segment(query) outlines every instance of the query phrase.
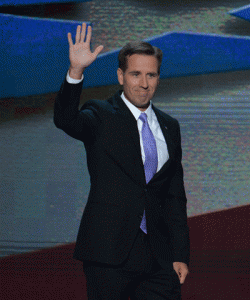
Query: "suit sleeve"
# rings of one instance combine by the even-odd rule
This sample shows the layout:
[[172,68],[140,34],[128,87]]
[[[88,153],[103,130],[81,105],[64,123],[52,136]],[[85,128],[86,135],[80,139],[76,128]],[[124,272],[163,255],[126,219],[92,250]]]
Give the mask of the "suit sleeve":
[[169,188],[165,205],[165,210],[164,217],[169,229],[172,250],[173,256],[173,261],[178,262],[183,262],[189,265],[190,248],[189,233],[189,229],[187,223],[187,207],[186,209],[187,200],[184,187],[182,162],[181,164],[182,157],[181,140],[179,123],[175,122],[177,123],[175,135],[174,134],[176,144],[177,144],[175,156],[176,158],[174,171]]
[[84,142],[89,141],[94,137],[97,129],[100,124],[100,119],[98,116],[98,109],[92,105],[91,105],[93,101],[89,101],[84,104],[80,110],[78,109],[82,90],[82,86],[83,82],[76,84],[71,84],[65,79],[56,98],[54,108],[54,122],[56,126],[61,129],[65,132],[72,137]]

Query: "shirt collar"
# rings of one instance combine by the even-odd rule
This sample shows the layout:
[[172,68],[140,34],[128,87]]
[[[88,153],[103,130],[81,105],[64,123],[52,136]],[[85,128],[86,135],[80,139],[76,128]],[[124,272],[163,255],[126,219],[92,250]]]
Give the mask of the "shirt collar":
[[[121,97],[122,99],[129,109],[134,116],[137,122],[139,118],[142,112],[134,105],[129,101],[126,98],[124,94],[124,92],[122,92]],[[150,124],[152,121],[153,115],[152,104],[150,100],[150,104],[148,108],[143,112],[147,114],[147,119]]]

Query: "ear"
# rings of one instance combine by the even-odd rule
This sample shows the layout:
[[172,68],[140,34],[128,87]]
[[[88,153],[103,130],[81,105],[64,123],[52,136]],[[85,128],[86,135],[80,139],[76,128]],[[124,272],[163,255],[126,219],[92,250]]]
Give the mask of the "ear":
[[119,84],[122,85],[123,85],[123,72],[119,67],[117,70],[117,75]]

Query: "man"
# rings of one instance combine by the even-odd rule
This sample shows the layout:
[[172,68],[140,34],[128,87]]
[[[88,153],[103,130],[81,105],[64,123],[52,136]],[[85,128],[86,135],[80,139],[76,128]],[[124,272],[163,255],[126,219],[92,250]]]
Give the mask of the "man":
[[181,299],[181,287],[188,273],[189,249],[189,236],[187,224],[186,202],[181,161],[182,154],[179,124],[176,120],[154,107],[151,102],[158,85],[162,55],[161,50],[144,42],[127,44],[119,53],[118,81],[123,87],[123,92],[118,92],[111,98],[105,101],[92,100],[85,103],[79,112],[78,108],[80,96],[82,90],[83,72],[96,58],[104,47],[99,45],[93,53],[90,51],[91,27],[89,27],[85,42],[86,25],[78,26],[74,45],[70,32],[68,36],[70,51],[70,69],[56,99],[54,119],[55,125],[74,138],[81,140],[85,146],[91,182],[90,194],[81,221],[74,254],[75,259],[83,261],[83,268],[86,276],[88,299],[112,300],[125,299]]

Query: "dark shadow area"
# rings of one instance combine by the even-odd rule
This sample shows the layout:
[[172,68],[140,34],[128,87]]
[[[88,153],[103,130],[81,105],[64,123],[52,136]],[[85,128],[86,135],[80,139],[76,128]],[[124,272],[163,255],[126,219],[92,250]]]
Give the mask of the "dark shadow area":
[[73,20],[82,20],[87,21],[87,17],[89,16],[88,12],[89,2],[83,3],[64,3],[42,4],[30,5],[8,6],[0,7],[0,13],[31,17],[48,18],[60,19]]
[[223,33],[227,34],[243,36],[249,36],[250,34],[250,22],[249,22],[246,20],[245,20],[238,18],[232,16],[232,19],[225,22],[225,26],[222,28],[221,29]]
[[146,8],[152,10],[157,10],[161,11],[163,10],[167,13],[178,13],[180,10],[193,9],[194,13],[196,12],[196,9],[207,8],[215,8],[221,6],[228,6],[232,7],[232,9],[247,5],[250,2],[245,0],[239,1],[229,0],[228,1],[222,0],[204,0],[200,1],[194,0],[178,0],[174,1],[168,0],[158,0],[154,1],[150,0],[127,0],[126,2],[127,4],[137,6],[141,8]]
[[[28,5],[8,6],[0,7],[0,13],[10,14],[23,16],[47,18],[51,18],[60,19],[60,18],[72,20],[76,19],[81,20],[85,20],[89,15],[88,9],[91,5],[92,7],[105,5],[105,1],[98,0],[82,3],[61,3]],[[127,5],[137,7],[141,9],[147,9],[149,14],[155,12],[167,14],[173,14],[184,12],[187,10],[193,10],[196,14],[197,9],[208,8],[216,8],[220,6],[224,7],[228,5],[232,9],[247,5],[250,1],[243,0],[236,3],[232,0],[227,1],[223,0],[205,0],[201,1],[191,0],[179,0],[175,1],[167,0],[158,0],[154,1],[150,0],[127,0],[123,1],[119,1],[123,5]],[[111,8],[114,3],[111,1],[107,3],[107,8]],[[98,10],[95,11],[98,15]]]

